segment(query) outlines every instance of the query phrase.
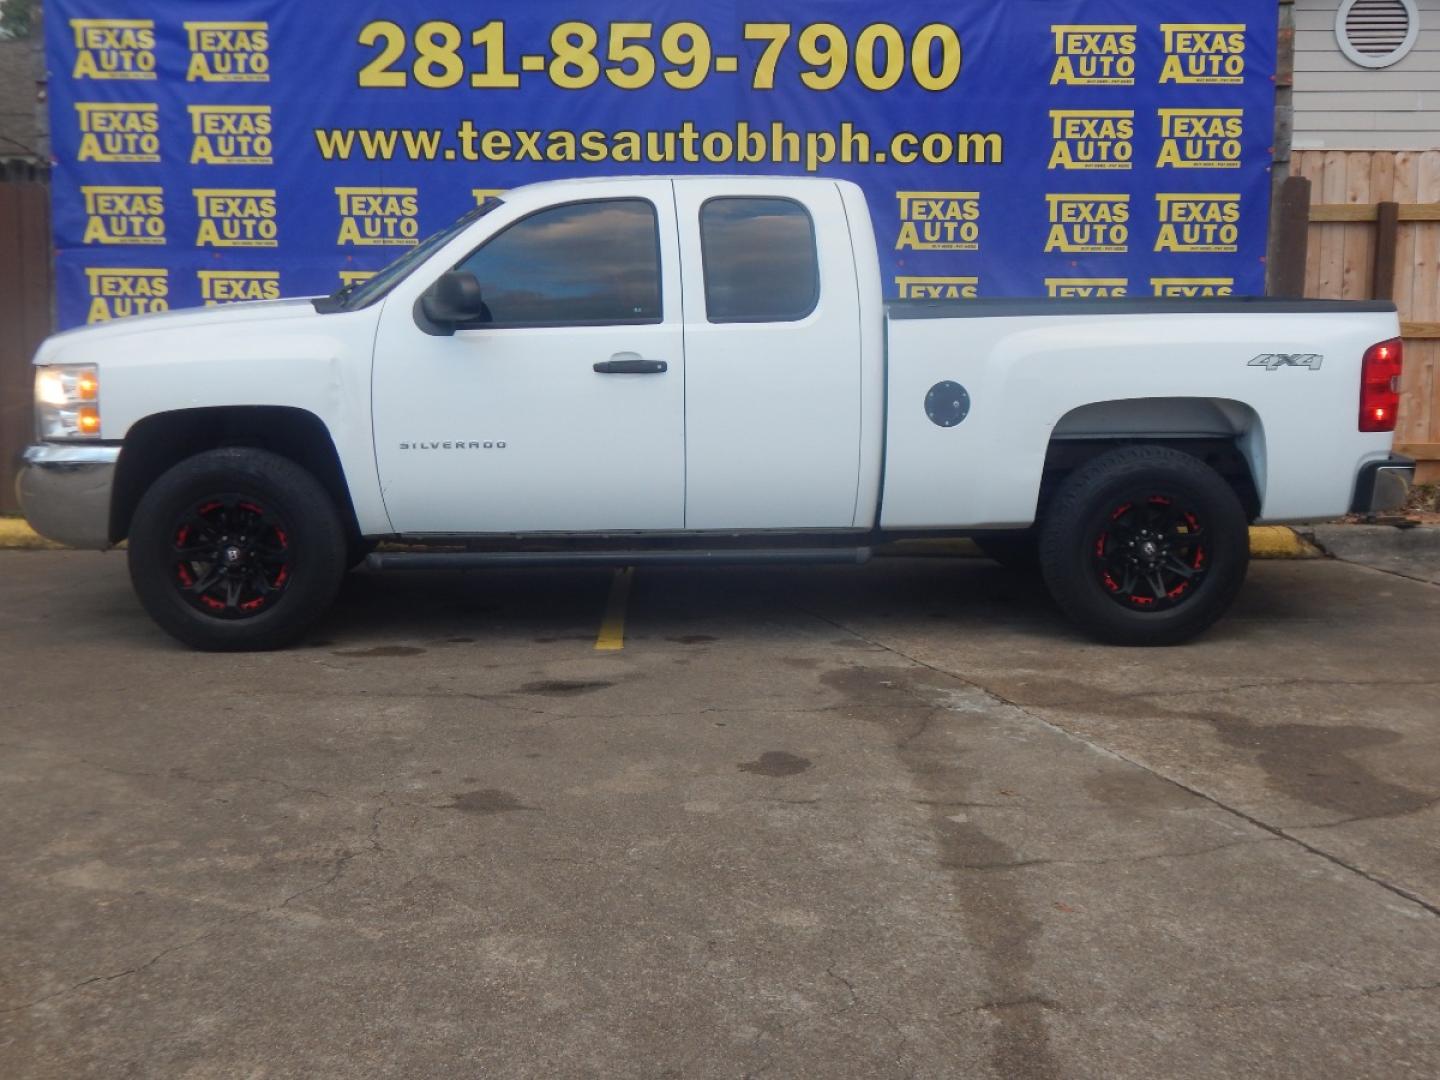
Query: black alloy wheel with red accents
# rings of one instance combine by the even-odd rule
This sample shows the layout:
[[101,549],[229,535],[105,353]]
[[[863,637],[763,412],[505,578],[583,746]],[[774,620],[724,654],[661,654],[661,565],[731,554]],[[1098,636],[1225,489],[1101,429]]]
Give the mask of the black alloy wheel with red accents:
[[1178,605],[1195,596],[1208,567],[1204,533],[1199,516],[1170,494],[1152,493],[1139,499],[1126,499],[1109,512],[1094,543],[1094,565],[1108,594],[1117,602],[1134,610],[1155,611]]
[[1065,479],[1044,513],[1041,528],[1041,565],[1047,585],[1064,614],[1092,635],[1111,643],[1139,645],[1176,645],[1204,631],[1230,607],[1249,568],[1248,518],[1231,484],[1198,457],[1165,447],[1138,445],[1114,450],[1094,458]]
[[128,558],[133,585],[146,610],[164,630],[186,644],[205,650],[256,650],[282,647],[301,637],[330,607],[346,567],[346,533],[330,496],[310,473],[290,459],[252,448],[224,448],[183,460],[160,477],[143,496],[131,521]]
[[255,501],[232,491],[207,499],[184,512],[177,523],[172,545],[175,562],[176,586],[187,601],[206,614],[233,619],[255,617],[278,600],[290,579],[289,531],[284,521]]

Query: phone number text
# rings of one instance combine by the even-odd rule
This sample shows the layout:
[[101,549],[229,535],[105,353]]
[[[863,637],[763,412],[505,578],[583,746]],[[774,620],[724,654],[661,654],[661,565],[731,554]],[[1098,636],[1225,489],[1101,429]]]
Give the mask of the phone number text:
[[375,53],[358,73],[360,88],[393,89],[415,84],[429,89],[446,89],[465,84],[477,90],[518,89],[522,72],[542,73],[556,88],[583,90],[604,80],[623,90],[641,90],[659,79],[675,90],[694,90],[714,74],[738,74],[745,63],[753,90],[774,90],[778,70],[792,48],[800,63],[798,80],[812,91],[831,91],[850,77],[870,91],[888,91],[907,79],[928,92],[946,91],[957,81],[963,64],[960,34],[947,24],[929,23],[908,36],[892,24],[874,23],[851,33],[828,21],[799,26],[778,22],[744,24],[745,55],[718,54],[705,27],[687,20],[660,26],[647,22],[612,22],[602,28],[582,21],[561,21],[550,33],[547,52],[514,54],[507,50],[505,23],[496,19],[466,33],[452,21],[428,20],[409,30],[392,20],[375,20],[362,26],[357,41]]

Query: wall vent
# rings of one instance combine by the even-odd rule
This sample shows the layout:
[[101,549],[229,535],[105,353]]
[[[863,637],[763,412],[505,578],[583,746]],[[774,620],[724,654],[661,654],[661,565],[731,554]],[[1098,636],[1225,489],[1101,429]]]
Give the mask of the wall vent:
[[1344,0],[1336,14],[1335,33],[1340,49],[1349,60],[1358,65],[1369,68],[1384,68],[1399,62],[1414,47],[1419,31],[1419,20],[1414,0]]

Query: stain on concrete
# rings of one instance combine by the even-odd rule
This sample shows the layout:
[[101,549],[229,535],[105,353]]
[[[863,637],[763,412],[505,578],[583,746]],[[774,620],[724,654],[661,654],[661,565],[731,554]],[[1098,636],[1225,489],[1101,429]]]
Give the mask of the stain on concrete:
[[[1084,710],[1111,719],[1153,724],[1157,719],[1208,724],[1223,743],[1245,754],[1265,773],[1267,786],[1277,793],[1347,819],[1398,816],[1421,811],[1435,802],[1435,795],[1383,779],[1366,766],[1360,752],[1401,742],[1403,735],[1380,727],[1291,723],[1269,723],[1223,709],[1185,709],[1166,704],[1162,695],[1121,696],[1071,680],[1047,679],[1028,685],[1023,696],[1027,704]],[[1214,697],[1227,693],[1217,688]]]
[[818,659],[808,658],[782,657],[779,661],[783,666],[798,670],[813,670],[819,666],[820,662]]
[[775,778],[781,778],[796,775],[812,768],[813,764],[810,760],[784,751],[768,751],[761,754],[756,761],[738,764],[739,771]]
[[1178,785],[1147,771],[1127,769],[1123,770],[1107,769],[1086,779],[1083,783],[1086,792],[1106,809],[1129,818],[1143,817],[1156,810],[1185,809],[1194,806],[1194,796]]
[[1237,716],[1208,714],[1203,717],[1212,724],[1220,738],[1228,745],[1255,753],[1255,763],[1264,770],[1269,787],[1287,796],[1348,818],[1398,816],[1422,810],[1435,801],[1433,795],[1381,779],[1352,753],[1399,742],[1403,736],[1388,730],[1351,725],[1263,724]]
[[859,661],[850,661],[848,666],[825,672],[819,679],[822,684],[843,696],[846,704],[858,709],[880,709],[882,714],[868,717],[873,721],[896,723],[904,719],[893,713],[894,708],[912,708],[921,707],[933,711],[934,707],[923,699],[915,696],[910,687],[913,677],[907,669],[888,669],[880,670],[859,666]]
[[472,644],[478,640],[473,637],[464,636],[445,638],[445,644]]
[[1044,1013],[1058,1007],[1035,987],[1036,950],[1044,911],[1022,893],[1020,876],[1013,872],[1027,863],[1021,854],[989,834],[967,814],[955,814],[955,805],[972,799],[987,779],[965,765],[963,753],[957,754],[952,736],[958,723],[986,723],[984,710],[956,713],[941,705],[957,686],[935,684],[944,676],[914,668],[875,668],[853,665],[823,674],[820,681],[844,697],[856,713],[893,733],[895,754],[910,773],[928,811],[941,867],[950,875],[967,938],[983,960],[985,1000],[978,1008],[996,1021],[990,1051],[991,1074],[1011,1080],[1057,1080],[1063,1074],[1050,1043]]
[[378,646],[369,649],[355,650],[344,650],[334,651],[332,655],[351,658],[376,658],[399,657],[412,657],[424,654],[427,650],[423,648],[404,646]]
[[484,815],[521,811],[537,811],[541,809],[523,804],[515,794],[499,789],[481,789],[452,795],[452,802],[438,806],[439,809],[451,809],[471,814]]
[[668,641],[680,644],[687,645],[709,644],[720,640],[713,636],[701,634],[693,634],[667,638]]
[[526,694],[549,696],[574,696],[599,690],[614,685],[612,681],[596,680],[569,680],[549,679],[529,682],[521,686],[518,692]]

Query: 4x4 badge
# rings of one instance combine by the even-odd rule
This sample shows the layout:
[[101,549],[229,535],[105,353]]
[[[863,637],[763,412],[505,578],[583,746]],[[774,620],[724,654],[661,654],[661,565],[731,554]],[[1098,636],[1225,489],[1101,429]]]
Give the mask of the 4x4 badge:
[[1301,367],[1316,371],[1320,370],[1323,362],[1323,355],[1317,354],[1294,354],[1273,353],[1258,355],[1248,362],[1248,366],[1255,367],[1262,367],[1272,372],[1282,367]]

